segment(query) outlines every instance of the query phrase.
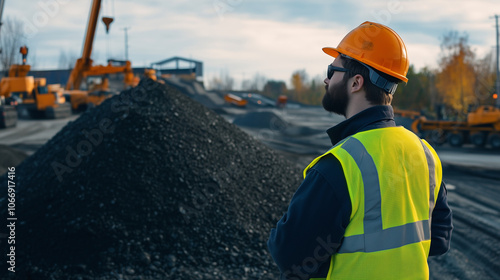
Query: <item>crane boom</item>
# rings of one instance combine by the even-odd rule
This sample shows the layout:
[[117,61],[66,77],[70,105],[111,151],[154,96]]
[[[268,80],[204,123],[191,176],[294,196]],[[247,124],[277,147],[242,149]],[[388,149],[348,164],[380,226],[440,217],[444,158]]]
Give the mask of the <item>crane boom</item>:
[[84,72],[90,69],[92,65],[91,55],[92,49],[98,18],[99,13],[101,5],[101,0],[93,0],[90,12],[89,17],[85,39],[83,46],[82,57],[78,59],[71,73],[66,86],[66,90],[79,89],[84,76]]
[[93,42],[95,37],[95,32],[101,5],[101,0],[94,0],[91,9],[89,17],[88,25],[86,33],[85,41],[83,47],[82,55],[82,59],[86,61],[90,60],[91,55],[92,51]]

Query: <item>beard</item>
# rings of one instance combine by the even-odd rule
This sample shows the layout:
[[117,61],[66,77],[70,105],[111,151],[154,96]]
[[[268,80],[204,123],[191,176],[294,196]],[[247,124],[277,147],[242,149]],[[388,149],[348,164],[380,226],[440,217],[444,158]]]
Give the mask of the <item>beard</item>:
[[348,95],[346,87],[347,87],[347,81],[343,81],[333,86],[330,92],[328,90],[328,85],[325,86],[326,91],[322,101],[323,108],[327,111],[340,115],[346,116],[346,111],[348,103]]

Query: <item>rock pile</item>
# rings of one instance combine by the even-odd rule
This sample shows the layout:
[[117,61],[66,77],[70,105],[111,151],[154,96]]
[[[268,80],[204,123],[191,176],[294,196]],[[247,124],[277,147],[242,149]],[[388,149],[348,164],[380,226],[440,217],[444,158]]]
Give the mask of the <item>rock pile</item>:
[[286,121],[274,112],[266,111],[254,111],[241,115],[237,116],[233,121],[233,123],[240,127],[248,128],[253,129],[268,129],[276,133],[279,133],[287,137],[301,137],[314,135],[319,134],[323,134],[326,132],[323,130],[316,129],[305,126],[292,124]]
[[[135,89],[122,92],[65,126],[61,131],[16,169],[16,256],[17,270],[15,276],[21,279],[278,279],[278,271],[267,250],[266,243],[269,232],[286,209],[289,200],[301,181],[301,172],[291,163],[209,110],[168,86],[144,79]],[[0,212],[5,220],[8,201],[0,198]],[[5,176],[0,178],[1,186],[7,185]],[[3,261],[2,272],[7,271]]]
[[0,175],[3,175],[6,171],[7,173],[7,168],[19,165],[27,156],[23,151],[10,147],[9,146],[0,144]]

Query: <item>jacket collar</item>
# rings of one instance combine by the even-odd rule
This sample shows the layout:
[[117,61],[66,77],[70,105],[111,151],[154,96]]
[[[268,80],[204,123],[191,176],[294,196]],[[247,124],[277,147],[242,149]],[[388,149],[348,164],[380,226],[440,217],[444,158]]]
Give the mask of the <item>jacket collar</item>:
[[333,145],[335,145],[342,140],[359,132],[374,129],[388,127],[395,127],[394,114],[392,106],[388,105],[377,105],[364,110],[340,123],[332,127],[326,131]]

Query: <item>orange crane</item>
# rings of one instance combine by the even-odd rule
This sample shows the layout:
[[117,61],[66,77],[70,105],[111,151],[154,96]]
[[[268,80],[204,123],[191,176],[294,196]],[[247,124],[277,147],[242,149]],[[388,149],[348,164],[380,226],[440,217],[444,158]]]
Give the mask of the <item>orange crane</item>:
[[[135,86],[135,81],[130,61],[126,61],[121,65],[113,65],[110,60],[106,66],[100,65],[94,66],[91,56],[100,7],[101,7],[101,0],[93,0],[90,12],[81,58],[77,60],[66,85],[66,96],[70,98],[71,105],[74,110],[85,107],[90,104],[97,106],[113,94],[103,94],[103,92],[109,92],[107,78],[103,78],[102,83],[86,91],[80,90],[81,84],[85,78],[93,76],[104,76],[108,74],[119,73],[124,73],[124,84],[127,86]],[[106,26],[107,33],[113,18],[108,17],[101,18]]]

